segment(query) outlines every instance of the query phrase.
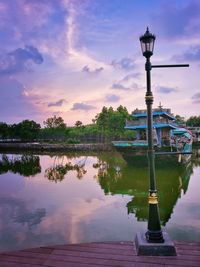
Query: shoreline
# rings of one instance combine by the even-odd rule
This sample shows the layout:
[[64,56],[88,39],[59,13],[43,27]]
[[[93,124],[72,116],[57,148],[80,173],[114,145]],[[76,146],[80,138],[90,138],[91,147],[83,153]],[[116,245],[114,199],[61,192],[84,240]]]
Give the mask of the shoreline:
[[92,143],[88,144],[56,144],[36,143],[0,143],[0,151],[11,151],[15,152],[19,150],[21,151],[34,152],[70,152],[83,151],[81,152],[90,151],[115,151],[114,147],[110,144],[97,143],[93,144]]

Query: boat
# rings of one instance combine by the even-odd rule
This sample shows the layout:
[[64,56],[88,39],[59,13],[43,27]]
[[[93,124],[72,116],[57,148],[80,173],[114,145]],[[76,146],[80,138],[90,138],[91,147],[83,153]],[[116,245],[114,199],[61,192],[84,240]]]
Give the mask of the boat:
[[[193,139],[192,132],[186,128],[177,124],[176,119],[171,112],[171,109],[167,108],[164,109],[160,103],[159,108],[153,109],[152,113],[153,121],[153,143],[155,151],[164,152],[182,153],[188,154],[192,152],[192,145]],[[118,150],[138,150],[147,149],[148,145],[147,136],[147,114],[146,110],[142,110],[136,109],[132,113],[133,120],[126,121],[125,129],[133,130],[136,131],[136,140],[126,141],[112,141],[113,146]]]
[[183,152],[187,153],[192,152],[192,147],[193,139],[192,134],[189,130],[185,128],[180,128],[181,127],[171,130],[170,137],[170,143],[171,147],[175,149],[178,152]]

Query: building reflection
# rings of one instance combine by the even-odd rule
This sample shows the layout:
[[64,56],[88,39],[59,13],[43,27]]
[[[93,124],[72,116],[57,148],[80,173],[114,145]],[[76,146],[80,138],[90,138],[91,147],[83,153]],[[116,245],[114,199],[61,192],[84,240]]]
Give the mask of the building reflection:
[[[128,214],[133,213],[139,221],[146,221],[148,216],[148,205],[147,201],[148,197],[148,182],[149,184],[148,173],[147,158],[145,154],[135,154],[103,153],[95,156],[96,162],[92,162],[92,168],[95,169],[95,173],[94,177],[99,183],[105,194],[119,194],[132,196],[132,198],[127,204],[127,210]],[[160,156],[156,156],[156,173],[157,185],[159,196],[159,204],[161,221],[162,225],[166,224],[170,218],[177,201],[182,195],[186,193],[188,188],[190,177],[194,168],[200,165],[200,157],[196,153],[188,164],[179,164],[176,157]],[[65,178],[68,172],[75,172],[78,179],[82,179],[87,172],[88,165],[87,160],[87,156],[73,155],[61,155],[57,156],[53,156],[53,160],[50,166],[44,170],[44,175],[49,181],[60,182]],[[0,161],[0,174],[10,171],[25,176],[33,176],[41,172],[40,160],[39,156],[31,155],[2,155]]]
[[[147,165],[147,159],[146,155],[135,155],[131,154],[124,157],[126,164],[119,164],[116,170],[116,163],[114,157],[107,157],[105,155],[99,159],[99,162],[105,162],[104,166],[108,166],[103,176],[99,170],[98,174],[98,181],[104,191],[105,194],[119,194],[132,196],[132,200],[127,203],[127,213],[134,213],[138,221],[146,221],[148,217],[148,205],[147,201],[148,197],[148,182],[149,184]],[[170,218],[177,201],[182,195],[186,193],[188,188],[190,177],[192,173],[192,163],[186,164],[177,164],[176,158],[164,157],[157,158],[156,174],[159,197],[160,217],[162,225],[166,224]]]

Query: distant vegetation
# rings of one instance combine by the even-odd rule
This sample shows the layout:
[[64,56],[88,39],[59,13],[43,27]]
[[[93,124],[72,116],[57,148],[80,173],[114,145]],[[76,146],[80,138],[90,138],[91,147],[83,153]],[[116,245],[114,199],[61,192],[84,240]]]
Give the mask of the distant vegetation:
[[111,140],[126,139],[132,139],[135,137],[135,133],[133,131],[125,130],[124,127],[127,119],[132,119],[127,110],[126,107],[120,106],[115,110],[111,107],[103,107],[101,112],[95,116],[96,117],[92,120],[92,124],[85,125],[79,120],[76,121],[73,127],[68,127],[64,122],[63,118],[59,116],[54,116],[46,119],[43,123],[44,125],[43,129],[41,125],[32,120],[24,120],[18,124],[14,124],[10,125],[0,121],[0,140],[17,140],[26,142],[31,141],[58,142],[65,142],[73,144],[73,143],[110,142]]
[[[90,143],[109,142],[112,140],[131,140],[135,138],[135,132],[130,130],[125,130],[124,127],[127,119],[132,121],[133,117],[128,113],[127,108],[120,105],[115,111],[112,107],[103,107],[100,113],[96,115],[91,124],[85,125],[79,120],[75,122],[73,127],[68,127],[65,123],[62,117],[58,116],[54,116],[46,119],[43,123],[44,128],[39,124],[32,120],[24,120],[17,124],[12,124],[10,125],[4,122],[0,122],[0,140],[16,140],[28,142],[36,141],[56,143],[59,142],[72,143]],[[176,115],[175,117],[178,124],[185,124],[188,126],[200,126],[200,116],[192,116],[186,122],[182,116]]]

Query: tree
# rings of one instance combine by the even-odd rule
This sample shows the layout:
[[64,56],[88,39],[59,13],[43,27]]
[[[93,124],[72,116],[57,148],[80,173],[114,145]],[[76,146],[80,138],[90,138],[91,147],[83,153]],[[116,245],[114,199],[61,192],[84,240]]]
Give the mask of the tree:
[[43,122],[45,127],[48,128],[53,129],[57,128],[58,130],[58,128],[62,129],[66,128],[66,124],[64,122],[63,118],[59,116],[58,118],[55,114],[54,116],[49,118],[45,121]]
[[128,112],[126,108],[121,105],[116,109],[118,110],[115,110],[111,107],[108,108],[104,106],[99,114],[96,115],[95,120],[98,127],[99,131],[101,131],[103,135],[107,136],[106,137],[114,139],[115,138],[121,137],[124,135],[125,131],[124,126],[125,128],[126,120],[127,119],[131,119],[131,117]]
[[82,126],[84,124],[79,120],[78,119],[75,123],[75,126],[78,127]]
[[0,122],[0,138],[7,138],[9,133],[9,127],[6,123]]
[[186,121],[186,125],[188,126],[195,127],[200,127],[200,116],[192,116]]
[[37,138],[39,134],[40,128],[41,128],[40,124],[39,124],[32,120],[23,120],[23,121],[16,125],[15,126],[15,132],[17,136],[23,140],[33,140]]
[[185,125],[186,122],[184,117],[179,116],[181,115],[176,115],[175,117],[177,125],[178,124]]

